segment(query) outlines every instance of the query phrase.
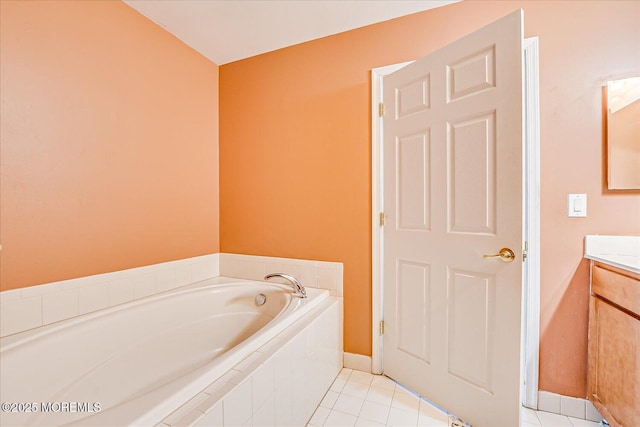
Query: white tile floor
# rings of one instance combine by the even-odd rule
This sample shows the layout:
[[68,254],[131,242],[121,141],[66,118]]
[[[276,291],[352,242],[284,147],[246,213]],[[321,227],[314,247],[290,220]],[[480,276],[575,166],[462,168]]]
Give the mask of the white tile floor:
[[[334,382],[308,423],[307,427],[333,427],[352,426],[373,427],[377,426],[448,427],[448,417],[446,413],[431,404],[411,393],[393,381],[386,377],[344,368]],[[521,427],[599,427],[599,423],[523,408]]]

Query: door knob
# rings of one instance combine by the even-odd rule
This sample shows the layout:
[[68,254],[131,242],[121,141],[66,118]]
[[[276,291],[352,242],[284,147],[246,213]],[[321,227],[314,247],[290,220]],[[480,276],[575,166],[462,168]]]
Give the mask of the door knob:
[[498,254],[486,254],[482,256],[485,258],[498,258],[502,261],[507,263],[512,262],[515,258],[515,254],[511,249],[507,248],[502,248]]

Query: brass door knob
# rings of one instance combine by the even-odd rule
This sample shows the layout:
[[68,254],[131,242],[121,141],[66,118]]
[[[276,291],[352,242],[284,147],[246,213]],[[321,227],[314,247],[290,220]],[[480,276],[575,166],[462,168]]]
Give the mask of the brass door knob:
[[502,248],[498,254],[486,254],[482,256],[485,258],[498,258],[502,261],[507,263],[512,262],[515,258],[515,254],[511,249],[507,248]]

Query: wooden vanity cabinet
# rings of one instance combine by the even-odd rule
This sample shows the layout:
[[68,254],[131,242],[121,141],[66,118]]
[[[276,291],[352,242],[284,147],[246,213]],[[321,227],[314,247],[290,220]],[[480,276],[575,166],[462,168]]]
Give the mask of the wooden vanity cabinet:
[[588,376],[588,398],[612,427],[622,426],[627,427],[640,426],[640,275],[632,272],[596,262],[592,262],[591,271],[591,291],[589,313]]

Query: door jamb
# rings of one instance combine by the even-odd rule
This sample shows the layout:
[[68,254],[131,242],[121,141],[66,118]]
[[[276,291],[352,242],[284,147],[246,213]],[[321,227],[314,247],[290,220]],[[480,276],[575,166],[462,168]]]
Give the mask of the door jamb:
[[525,170],[524,183],[524,203],[523,210],[525,217],[523,235],[528,244],[527,253],[527,261],[523,267],[523,297],[521,369],[522,390],[521,395],[522,405],[537,410],[539,367],[540,317],[540,135],[539,98],[539,61],[538,36],[524,39],[523,43],[524,97],[523,113],[525,117],[523,164]]
[[[521,397],[523,406],[537,408],[539,357],[540,218],[539,109],[538,68],[538,37],[526,38],[523,43],[525,104],[524,113],[525,117],[523,163],[525,172],[524,205],[525,218],[524,225],[524,240],[528,242],[526,267],[523,277],[522,354],[521,366],[522,388]],[[379,374],[383,372],[383,340],[379,327],[383,318],[383,273],[382,266],[383,230],[380,224],[380,216],[383,212],[383,163],[382,150],[383,130],[382,119],[379,114],[379,106],[383,99],[382,83],[384,77],[414,61],[371,69],[372,159],[372,328],[372,373]]]
[[383,77],[413,62],[412,61],[371,69],[371,78],[372,104],[371,108],[372,120],[372,320],[373,324],[372,333],[372,374],[382,374],[383,341],[379,326],[383,316],[382,261],[383,235],[380,223],[380,217],[383,212],[383,192],[382,137],[382,119],[379,112],[379,106],[383,101]]

